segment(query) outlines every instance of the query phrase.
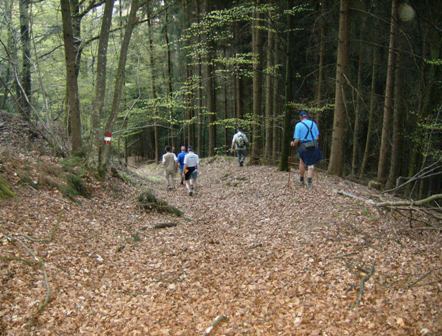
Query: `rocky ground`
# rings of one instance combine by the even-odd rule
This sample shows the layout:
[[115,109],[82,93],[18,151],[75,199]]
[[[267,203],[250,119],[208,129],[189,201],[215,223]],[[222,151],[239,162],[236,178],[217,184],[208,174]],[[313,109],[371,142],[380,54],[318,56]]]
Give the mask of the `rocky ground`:
[[[204,160],[196,196],[189,198],[181,185],[174,191],[166,191],[161,169],[155,165],[142,166],[134,170],[140,177],[138,186],[129,185],[115,177],[102,182],[88,181],[93,197],[68,200],[59,190],[20,184],[13,170],[21,166],[39,167],[58,163],[54,158],[21,155],[3,156],[2,170],[17,193],[17,197],[0,202],[0,335],[203,335],[219,314],[227,317],[209,335],[440,335],[442,331],[441,236],[434,231],[411,228],[405,220],[353,199],[337,195],[336,190],[345,190],[365,198],[376,197],[365,187],[320,173],[311,192],[292,182],[288,188],[288,175],[270,167],[238,167],[230,157]],[[140,190],[151,188],[160,197],[184,212],[184,217],[146,212],[138,208],[136,199]],[[154,228],[159,223],[173,223],[174,227],[158,229]]]

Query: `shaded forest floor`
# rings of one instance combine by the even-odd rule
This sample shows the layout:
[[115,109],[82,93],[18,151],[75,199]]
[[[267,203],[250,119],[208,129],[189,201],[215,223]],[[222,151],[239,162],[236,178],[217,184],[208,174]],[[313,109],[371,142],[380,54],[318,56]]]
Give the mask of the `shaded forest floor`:
[[[14,163],[3,160],[2,168],[17,191],[17,197],[0,204],[0,335],[201,335],[219,314],[228,317],[210,335],[436,335],[442,333],[441,236],[432,232],[409,228],[408,223],[354,200],[336,195],[336,189],[343,189],[368,198],[370,192],[365,187],[319,173],[311,193],[297,186],[287,189],[287,173],[278,172],[272,167],[237,167],[232,158],[204,159],[198,192],[191,198],[180,185],[175,192],[166,192],[160,167],[153,165],[138,167],[140,187],[131,186],[116,178],[100,183],[90,181],[91,199],[81,198],[76,202],[67,199],[57,190],[20,186],[12,170],[27,163],[31,176],[37,164],[57,164],[53,158],[21,154],[14,157]],[[152,188],[158,196],[185,212],[183,217],[144,212],[137,207],[136,198],[141,189]],[[51,291],[51,298],[40,314],[36,314],[47,293],[47,284]],[[155,229],[157,223],[175,223],[175,228]],[[43,262],[37,263],[32,254]]]

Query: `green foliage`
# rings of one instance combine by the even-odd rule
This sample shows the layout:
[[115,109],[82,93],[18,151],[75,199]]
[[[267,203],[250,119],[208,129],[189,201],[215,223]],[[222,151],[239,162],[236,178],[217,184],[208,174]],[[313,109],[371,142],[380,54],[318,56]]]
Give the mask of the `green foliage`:
[[159,200],[151,190],[148,190],[141,193],[138,197],[138,203],[141,208],[148,212],[152,211],[156,211],[160,213],[167,213],[172,214],[179,217],[183,215],[182,211],[170,205],[163,200]]
[[1,176],[0,177],[0,200],[14,197],[15,195],[15,194],[10,187],[6,180]]
[[72,174],[68,174],[66,178],[67,184],[67,185],[62,187],[62,191],[65,196],[71,199],[72,199],[76,196],[82,196],[88,199],[91,195],[85,183],[81,177],[77,175]]

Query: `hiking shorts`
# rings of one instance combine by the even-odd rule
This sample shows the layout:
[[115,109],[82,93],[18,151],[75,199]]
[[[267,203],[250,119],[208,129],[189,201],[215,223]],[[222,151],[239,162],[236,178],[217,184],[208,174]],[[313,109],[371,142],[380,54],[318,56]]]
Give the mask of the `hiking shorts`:
[[196,180],[198,175],[196,169],[196,167],[188,167],[186,172],[185,173],[185,179],[186,181],[192,179]]
[[315,147],[307,149],[303,146],[301,145],[298,150],[298,154],[300,159],[304,162],[304,164],[308,166],[317,164],[322,158],[321,150],[317,147]]

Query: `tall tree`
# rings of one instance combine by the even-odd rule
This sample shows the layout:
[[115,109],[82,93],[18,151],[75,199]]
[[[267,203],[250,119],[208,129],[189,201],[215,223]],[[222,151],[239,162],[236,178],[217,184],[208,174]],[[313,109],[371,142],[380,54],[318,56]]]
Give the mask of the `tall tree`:
[[148,29],[149,51],[149,59],[151,83],[151,89],[153,104],[154,129],[154,149],[155,153],[154,158],[155,158],[155,162],[159,162],[159,128],[157,124],[158,120],[157,101],[157,87],[155,69],[154,52],[153,35],[153,31],[151,19],[148,15],[147,21]]
[[262,73],[264,61],[263,52],[263,34],[260,26],[263,15],[260,13],[261,9],[259,7],[263,0],[255,0],[255,11],[254,20],[252,26],[252,43],[253,65],[253,84],[252,113],[253,118],[252,123],[252,141],[250,162],[254,164],[258,163],[262,144],[261,133],[262,109]]
[[[125,69],[130,41],[134,27],[137,22],[137,12],[140,7],[140,0],[132,0],[128,20],[121,45],[120,54],[115,80],[114,93],[112,103],[111,112],[105,125],[104,131],[105,135],[112,135],[114,123],[119,113],[125,75]],[[100,153],[99,168],[98,167],[99,174],[103,176],[106,174],[111,152],[111,141],[102,142]],[[61,0],[66,1],[68,0]]]
[[[288,103],[294,100],[294,84],[295,80],[294,61],[295,52],[294,33],[294,19],[292,15],[288,15],[287,21],[286,40],[286,50],[285,83],[285,93],[284,116],[283,134],[281,148],[281,155],[279,165],[279,170],[284,171],[290,170],[289,169],[288,161],[290,152],[290,141],[292,132],[291,117],[291,112]],[[289,7],[293,7],[295,4],[295,0],[288,0]]]
[[335,105],[333,123],[332,143],[331,148],[328,172],[339,176],[343,175],[344,151],[345,119],[346,114],[345,105],[345,94],[344,90],[345,80],[345,76],[347,68],[348,58],[348,45],[349,7],[349,0],[340,0],[340,10],[339,23],[338,44],[336,68],[335,93]]
[[394,76],[396,56],[396,51],[397,19],[397,12],[398,0],[392,0],[391,3],[390,26],[388,58],[386,81],[383,114],[382,132],[377,173],[377,180],[381,183],[385,183],[387,176],[388,154],[390,145],[391,125],[391,119],[393,106],[394,84]]
[[100,121],[103,113],[103,109],[105,100],[106,84],[107,55],[109,36],[112,20],[112,16],[115,0],[106,0],[101,25],[100,33],[97,56],[97,65],[95,85],[95,94],[92,107],[91,118],[90,146],[91,150],[88,157],[93,161],[97,158],[100,139]]
[[81,127],[81,121],[80,106],[76,68],[76,49],[74,45],[74,38],[72,24],[72,18],[69,0],[60,0],[63,25],[63,34],[65,55],[66,71],[67,105],[68,103],[69,116],[71,131],[71,144],[73,153],[78,153],[82,150]]
[[[213,41],[210,41],[210,37],[208,36],[209,40],[207,53],[207,57],[205,63],[205,71],[203,72],[205,77],[203,81],[204,83],[206,99],[206,105],[208,116],[208,155],[213,157],[216,144],[216,125],[215,125],[217,113],[216,102],[215,81],[214,60],[215,46]],[[209,2],[208,0],[205,0],[204,5],[206,15],[210,11]]]
[[26,120],[30,121],[31,115],[31,106],[32,84],[31,69],[32,65],[31,60],[31,51],[30,28],[30,14],[29,12],[30,0],[19,0],[20,24],[20,35],[22,51],[22,62],[20,83],[18,83],[20,87],[20,93],[19,97],[20,107],[22,114]]
[[273,136],[273,100],[273,79],[274,75],[272,70],[273,68],[273,55],[276,44],[274,42],[275,40],[274,35],[275,35],[271,28],[269,29],[267,34],[268,38],[267,39],[266,64],[267,70],[266,74],[265,93],[265,134],[264,157],[265,163],[269,163],[271,156]]
[[402,104],[401,93],[402,88],[401,81],[401,53],[399,49],[396,56],[394,90],[393,124],[392,125],[392,142],[390,166],[389,173],[386,185],[386,189],[394,188],[400,167],[400,153],[401,131],[401,113],[403,108]]
[[370,96],[369,101],[368,122],[366,134],[365,146],[362,161],[360,167],[359,174],[359,178],[362,178],[364,176],[366,168],[369,158],[371,149],[372,139],[373,134],[374,114],[376,107],[376,94],[375,92],[377,79],[378,65],[378,51],[376,46],[372,46],[372,70],[371,75]]

